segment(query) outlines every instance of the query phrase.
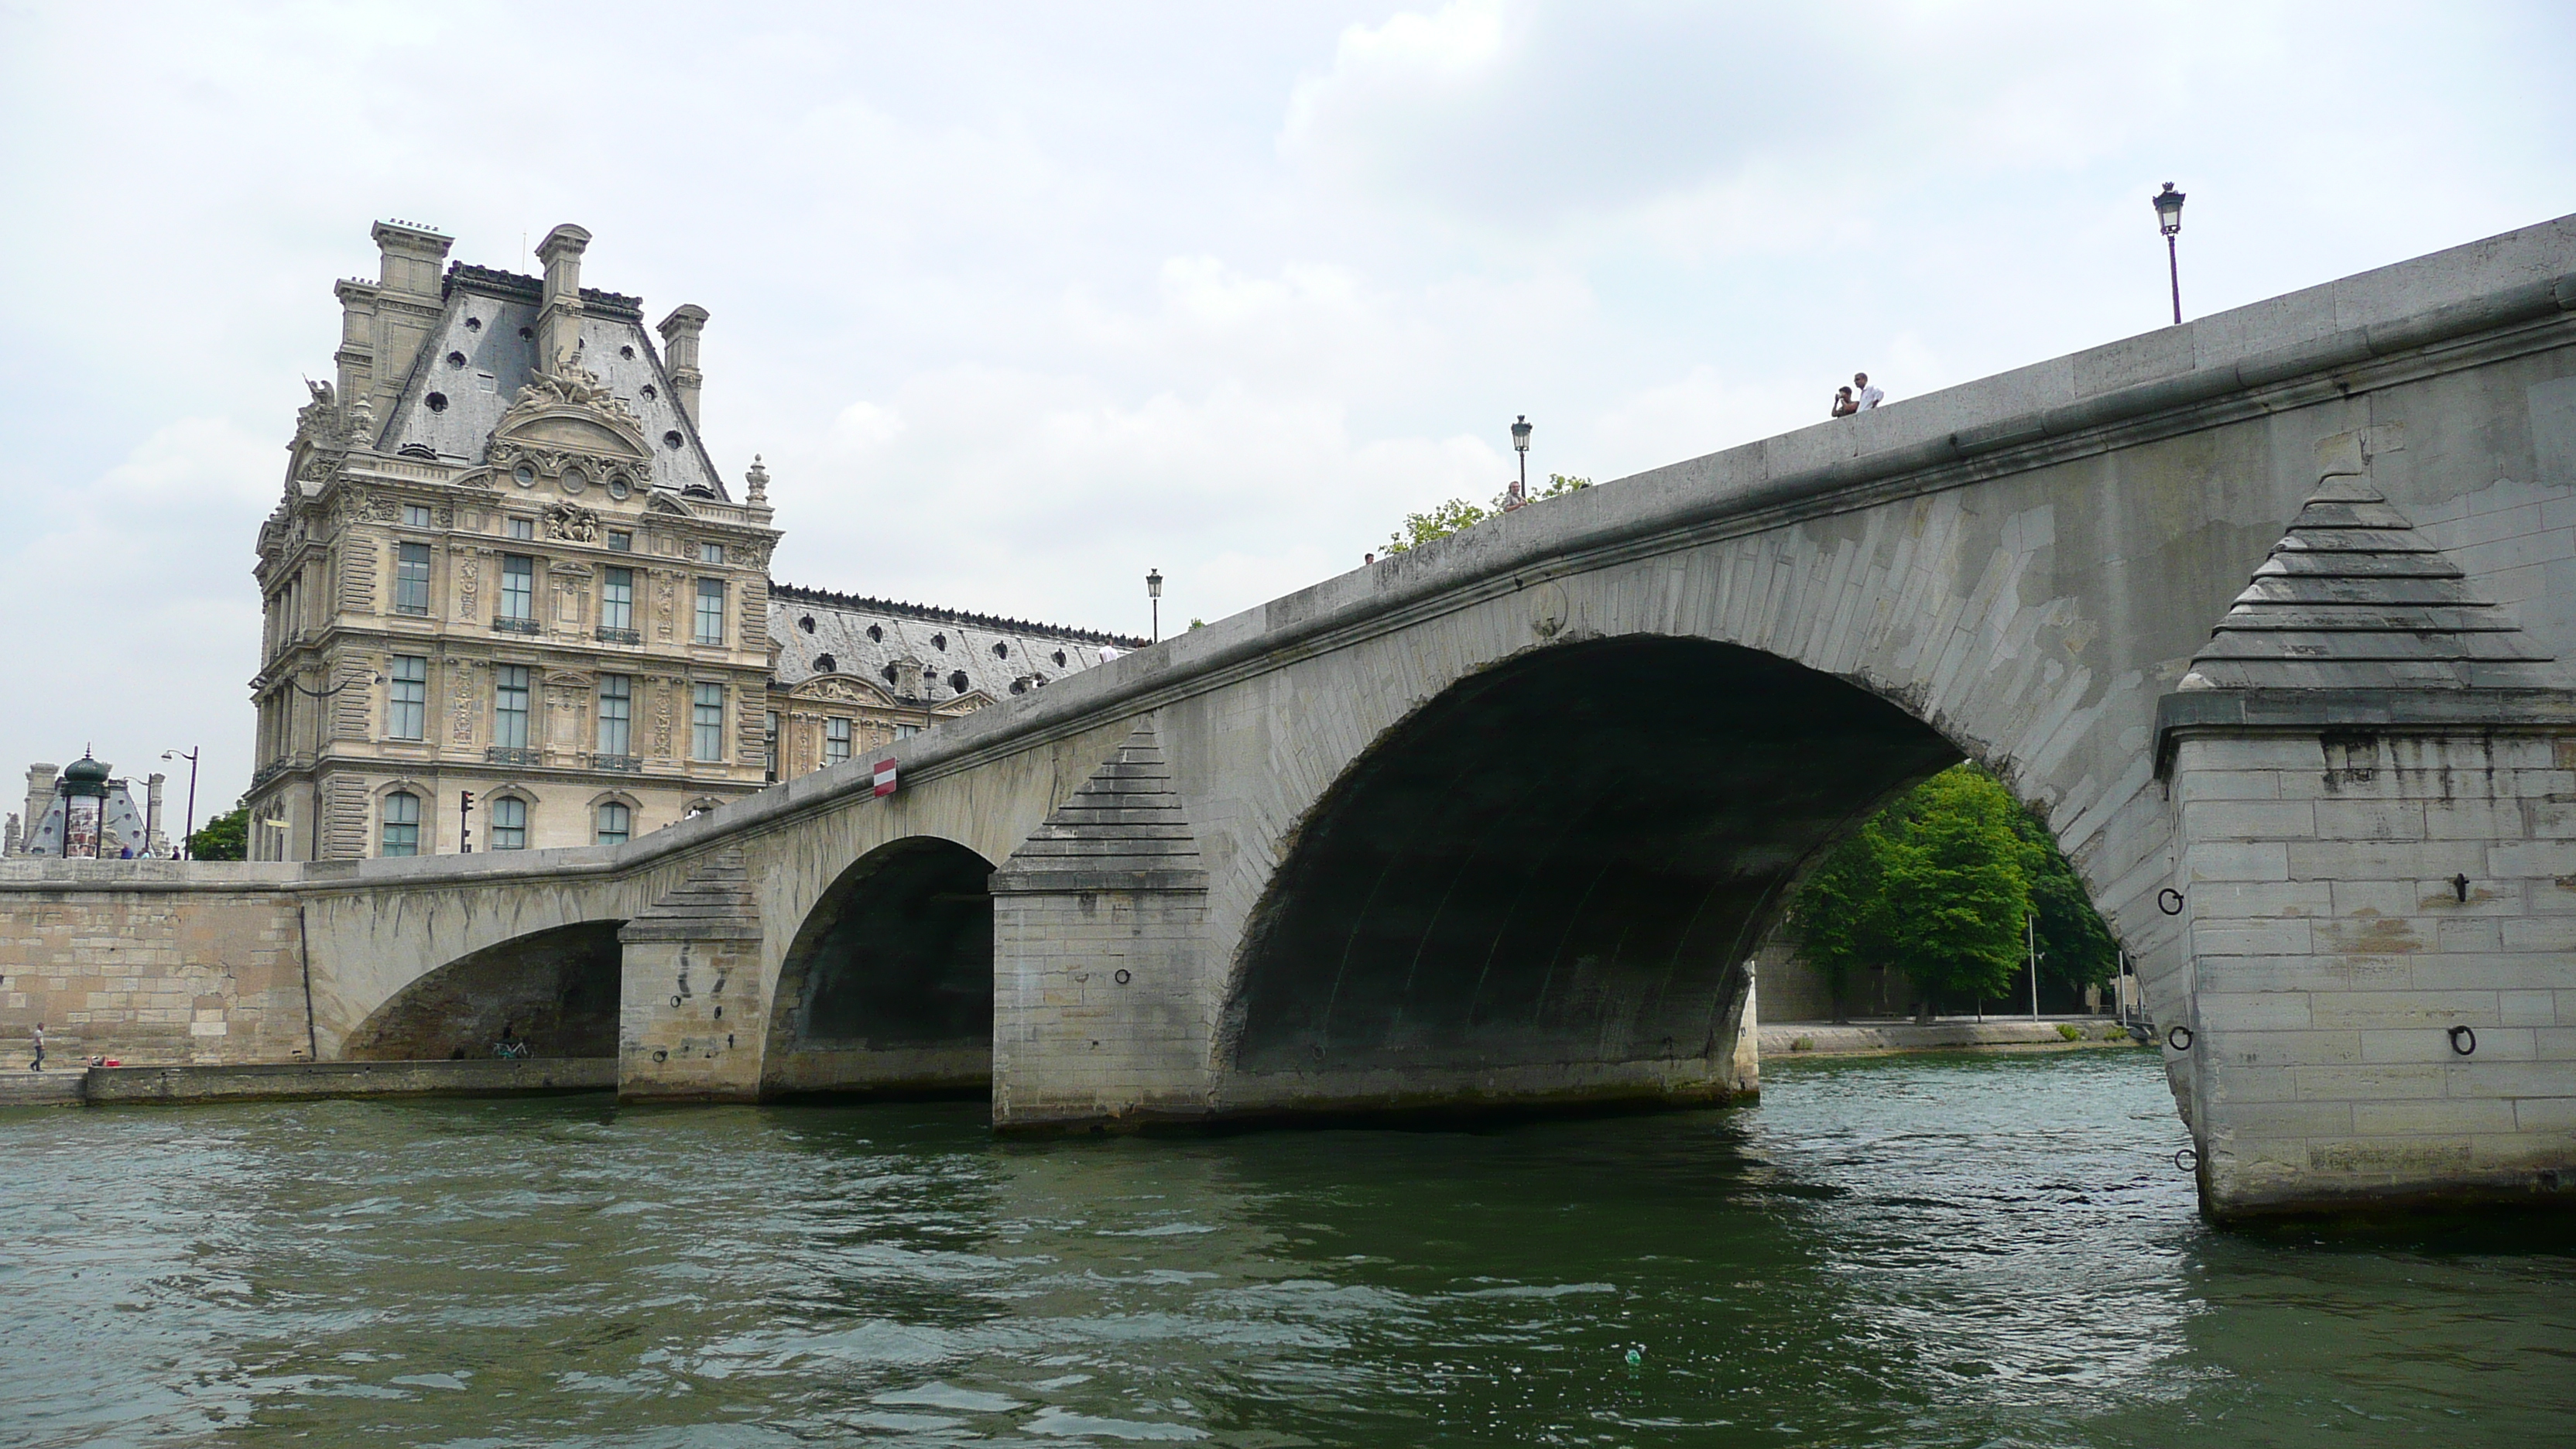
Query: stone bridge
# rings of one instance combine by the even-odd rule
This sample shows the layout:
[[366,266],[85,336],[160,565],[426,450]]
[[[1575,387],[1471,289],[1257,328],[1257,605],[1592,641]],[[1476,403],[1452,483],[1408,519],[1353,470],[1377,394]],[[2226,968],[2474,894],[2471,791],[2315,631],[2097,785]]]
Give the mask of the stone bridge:
[[1986,763],[2045,816],[2142,974],[2207,1207],[2222,1216],[2441,1197],[2546,1198],[2576,1169],[2576,697],[2561,661],[2576,649],[2576,216],[1548,501],[1169,641],[898,745],[899,789],[879,798],[864,760],[789,783],[622,847],[283,867],[9,865],[0,877],[19,973],[100,948],[91,911],[127,911],[167,963],[218,937],[209,912],[251,912],[270,965],[267,1038],[329,1058],[447,1056],[510,1028],[548,1054],[616,1056],[629,1098],[990,1088],[996,1124],[1024,1128],[1726,1099],[1753,1087],[1751,962],[1800,868],[1901,789],[1964,756]]

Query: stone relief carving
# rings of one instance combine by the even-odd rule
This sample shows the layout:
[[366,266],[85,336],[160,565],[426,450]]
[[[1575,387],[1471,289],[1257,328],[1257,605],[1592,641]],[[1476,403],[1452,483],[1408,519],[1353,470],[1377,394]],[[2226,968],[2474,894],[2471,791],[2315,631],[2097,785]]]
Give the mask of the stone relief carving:
[[654,580],[655,614],[657,638],[668,639],[672,637],[677,585],[676,576],[657,571]]
[[473,740],[479,698],[474,688],[471,662],[459,660],[451,663],[449,667],[453,681],[453,742],[459,746],[470,745]]
[[471,553],[459,557],[456,566],[457,580],[458,618],[468,620],[475,618],[480,568],[477,560]]
[[545,538],[580,543],[596,543],[601,535],[598,516],[592,509],[568,502],[558,502],[547,508],[542,516],[542,526]]

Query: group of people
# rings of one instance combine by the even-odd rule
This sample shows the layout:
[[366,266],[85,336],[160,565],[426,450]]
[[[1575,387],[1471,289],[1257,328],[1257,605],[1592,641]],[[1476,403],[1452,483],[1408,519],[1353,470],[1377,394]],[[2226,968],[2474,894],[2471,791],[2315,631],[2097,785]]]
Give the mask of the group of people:
[[1830,416],[1836,418],[1846,417],[1879,406],[1884,396],[1882,390],[1870,384],[1867,373],[1855,373],[1852,385],[1838,388],[1832,402]]

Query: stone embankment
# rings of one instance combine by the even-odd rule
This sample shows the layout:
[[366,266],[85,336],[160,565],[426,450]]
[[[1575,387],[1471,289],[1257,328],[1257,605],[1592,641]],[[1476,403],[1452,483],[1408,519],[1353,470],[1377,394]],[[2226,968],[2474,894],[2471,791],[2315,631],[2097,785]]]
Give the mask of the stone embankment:
[[514,1094],[614,1090],[617,1066],[613,1058],[293,1063],[217,1065],[148,1065],[0,1072],[0,1107],[163,1102],[191,1103],[296,1098]]
[[1766,1060],[1814,1056],[1845,1056],[1988,1049],[2067,1049],[2110,1046],[2127,1047],[2137,1044],[2120,1022],[2105,1017],[1971,1021],[1951,1020],[1923,1024],[1901,1021],[1834,1024],[1822,1022],[1763,1023],[1759,1029],[1759,1049]]

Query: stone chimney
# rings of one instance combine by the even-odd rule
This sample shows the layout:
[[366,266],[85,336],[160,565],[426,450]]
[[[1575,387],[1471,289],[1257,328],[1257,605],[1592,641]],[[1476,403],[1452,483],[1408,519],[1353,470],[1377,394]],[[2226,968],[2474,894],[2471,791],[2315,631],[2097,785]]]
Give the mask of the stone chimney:
[[352,278],[338,283],[334,290],[344,309],[342,343],[334,358],[338,366],[338,400],[345,406],[367,401],[381,412],[408,373],[439,312],[442,268],[453,239],[434,230],[399,221],[377,221],[370,232],[380,251],[379,279],[372,283]]
[[694,304],[682,304],[657,325],[665,344],[665,362],[678,403],[694,428],[701,426],[700,394],[703,377],[699,364],[700,337],[710,314],[705,309]]
[[147,802],[145,816],[145,838],[139,853],[155,857],[170,854],[163,826],[164,814],[164,794],[166,778],[165,773],[153,772],[147,778]]
[[907,656],[894,662],[896,672],[895,691],[899,699],[917,699],[922,698],[924,667],[920,661]]
[[52,764],[39,763],[28,766],[26,808],[24,830],[31,836],[53,801],[58,767]]
[[537,365],[543,371],[560,374],[579,346],[582,315],[580,264],[592,234],[577,225],[566,223],[553,228],[536,248],[544,267],[543,291],[537,339]]

